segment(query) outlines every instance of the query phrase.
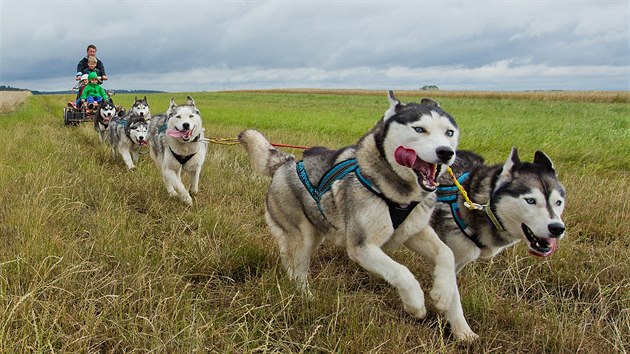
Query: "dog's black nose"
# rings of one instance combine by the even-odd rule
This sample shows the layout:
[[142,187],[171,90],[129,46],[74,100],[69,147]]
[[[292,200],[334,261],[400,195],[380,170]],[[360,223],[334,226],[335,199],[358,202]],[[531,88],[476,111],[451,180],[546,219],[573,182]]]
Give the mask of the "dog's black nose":
[[555,236],[559,236],[563,234],[565,232],[565,228],[563,224],[561,223],[552,223],[548,225],[548,229],[551,234]]
[[189,130],[190,128],[190,124],[186,122],[187,123],[183,123],[182,126],[183,130]]
[[449,147],[444,146],[436,149],[436,153],[438,157],[441,161],[446,162],[450,160],[454,154],[454,151]]

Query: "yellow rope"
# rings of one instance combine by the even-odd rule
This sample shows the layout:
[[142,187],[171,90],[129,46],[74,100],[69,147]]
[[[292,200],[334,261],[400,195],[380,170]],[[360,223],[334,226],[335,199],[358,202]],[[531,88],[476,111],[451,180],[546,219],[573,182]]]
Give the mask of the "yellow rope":
[[467,193],[463,187],[459,182],[455,176],[452,169],[449,167],[447,167],[447,170],[451,177],[455,185],[458,189],[462,195],[465,201],[464,205],[470,210],[482,210],[483,206],[479,204],[472,202],[469,198]]
[[209,141],[213,143],[227,145],[232,145],[239,144],[239,143],[238,139],[234,138],[216,138],[210,137],[212,138],[207,138],[208,140]]

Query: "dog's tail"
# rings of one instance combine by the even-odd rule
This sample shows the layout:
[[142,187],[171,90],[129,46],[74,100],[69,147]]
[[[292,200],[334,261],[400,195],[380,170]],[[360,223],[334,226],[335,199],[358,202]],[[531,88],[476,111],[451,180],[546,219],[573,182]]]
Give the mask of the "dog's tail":
[[240,142],[247,150],[252,167],[259,175],[272,176],[278,168],[286,162],[292,161],[296,158],[291,154],[278,150],[270,144],[266,138],[258,131],[252,129],[248,129],[238,134],[238,139]]

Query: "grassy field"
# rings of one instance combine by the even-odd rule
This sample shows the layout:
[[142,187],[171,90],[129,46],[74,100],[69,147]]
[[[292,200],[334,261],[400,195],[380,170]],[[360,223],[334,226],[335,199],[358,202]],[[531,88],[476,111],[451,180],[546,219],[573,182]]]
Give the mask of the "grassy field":
[[[490,162],[503,163],[513,145],[523,160],[531,160],[536,149],[544,150],[553,160],[569,195],[564,217],[568,232],[553,257],[543,260],[528,255],[525,245],[519,245],[492,259],[467,266],[457,277],[467,320],[480,339],[473,343],[458,343],[450,336],[444,318],[429,307],[428,318],[419,322],[405,313],[394,289],[351,262],[342,250],[326,243],[315,255],[310,271],[313,300],[303,299],[281,269],[276,246],[265,226],[263,201],[268,179],[253,174],[243,148],[237,145],[211,145],[194,205],[188,208],[167,195],[159,173],[147,155],[142,155],[138,168],[132,172],[99,141],[91,125],[63,127],[62,108],[71,96],[31,96],[16,111],[0,114],[0,275],[0,352],[147,352],[170,353],[208,352],[479,353],[628,353],[630,349],[630,124],[630,93],[614,93],[614,99],[603,99],[593,93],[564,96],[527,95],[418,93],[397,93],[403,101],[417,100],[423,95],[434,97],[457,121],[461,130],[460,148],[477,150]],[[340,147],[353,143],[379,119],[388,106],[385,92],[272,92],[193,93],[209,136],[233,138],[244,128],[258,128],[274,142],[297,145]],[[409,251],[397,250],[392,256],[410,268],[426,290],[432,284],[425,263]],[[171,93],[147,96],[154,114],[166,110]],[[134,96],[116,95],[116,103],[130,107]],[[186,93],[174,94],[177,101],[184,102]]]

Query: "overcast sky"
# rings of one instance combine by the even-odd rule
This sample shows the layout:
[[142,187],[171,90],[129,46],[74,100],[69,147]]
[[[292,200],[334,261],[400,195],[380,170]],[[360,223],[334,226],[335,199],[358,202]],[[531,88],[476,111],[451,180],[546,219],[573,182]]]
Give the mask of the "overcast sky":
[[73,86],[77,62],[86,55],[87,44],[94,43],[98,48],[97,57],[103,61],[110,80],[103,85],[109,89],[149,89],[173,92],[271,88],[417,89],[425,85],[434,85],[446,90],[630,90],[629,0],[563,1],[544,0],[448,1],[200,1],[127,0],[109,1],[0,0],[0,84],[43,91],[68,90]]

